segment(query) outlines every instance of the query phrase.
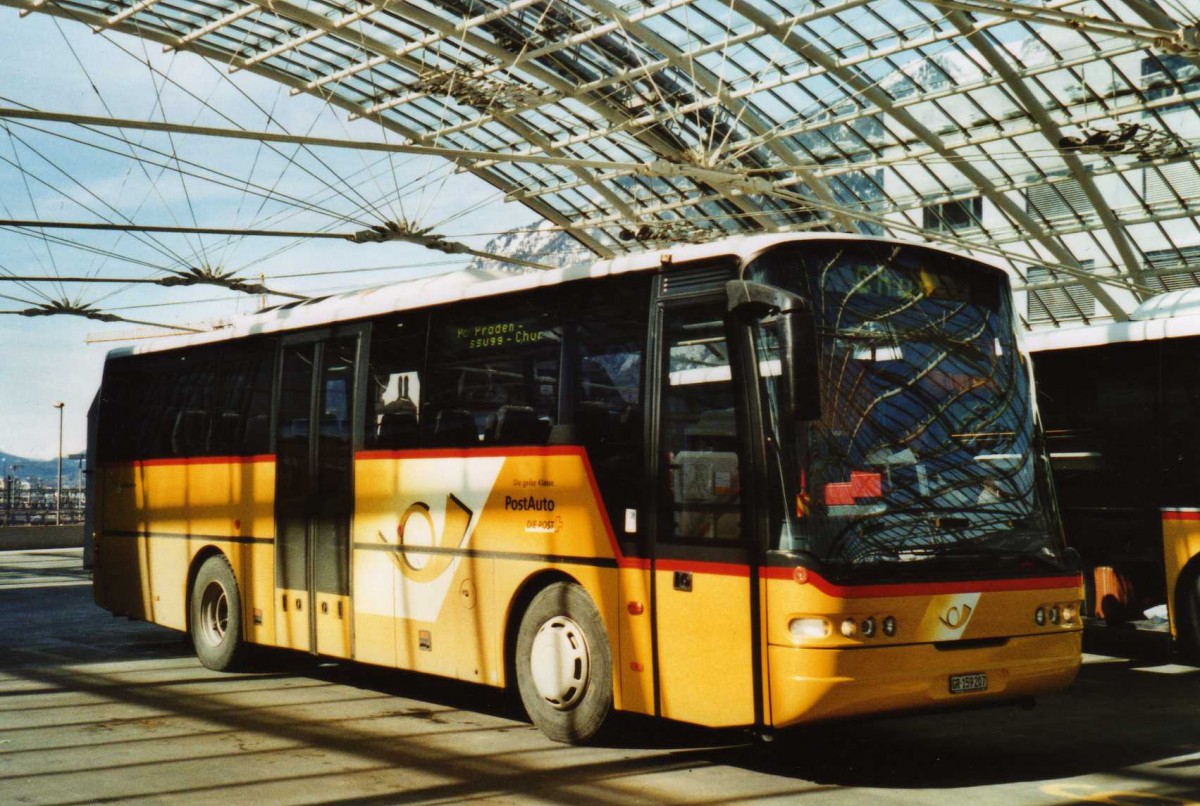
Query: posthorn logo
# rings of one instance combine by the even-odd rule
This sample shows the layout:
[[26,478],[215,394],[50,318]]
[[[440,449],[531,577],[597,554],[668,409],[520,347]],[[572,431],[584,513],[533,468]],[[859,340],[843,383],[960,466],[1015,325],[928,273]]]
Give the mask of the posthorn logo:
[[971,617],[973,610],[970,605],[964,603],[950,606],[944,613],[939,616],[940,622],[946,627],[953,630],[959,630],[965,627]]

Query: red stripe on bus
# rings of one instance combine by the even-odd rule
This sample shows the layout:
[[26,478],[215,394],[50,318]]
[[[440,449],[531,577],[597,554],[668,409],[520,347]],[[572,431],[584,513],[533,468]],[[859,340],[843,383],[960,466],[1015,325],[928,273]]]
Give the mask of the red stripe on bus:
[[749,566],[736,564],[700,561],[693,561],[671,560],[657,560],[655,564],[656,570],[670,572],[681,571],[702,574],[749,577]]
[[108,467],[148,467],[186,465],[228,464],[246,464],[266,462],[274,462],[276,457],[273,453],[249,456],[178,457],[138,460],[120,462],[104,463]]
[[1167,521],[1200,521],[1200,511],[1177,511],[1162,511],[1162,520]]
[[[1027,578],[903,583],[855,586],[836,585],[809,569],[807,584],[812,584],[824,594],[841,598],[873,598],[987,592],[1042,590],[1079,586],[1082,582],[1080,576],[1070,576]],[[769,567],[763,569],[763,576],[769,579],[792,580],[795,568]]]
[[357,460],[467,458],[482,458],[586,455],[584,448],[579,446],[553,446],[551,447],[498,447],[375,450],[359,451],[355,456]]
[[622,556],[618,558],[618,568],[628,570],[638,570],[647,571],[651,568],[651,563],[649,559],[632,557],[628,558]]

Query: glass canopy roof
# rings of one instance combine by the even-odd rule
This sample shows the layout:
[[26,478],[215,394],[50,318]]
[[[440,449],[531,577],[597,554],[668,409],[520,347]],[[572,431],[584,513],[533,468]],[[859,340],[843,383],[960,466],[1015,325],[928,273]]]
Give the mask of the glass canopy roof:
[[[446,156],[565,231],[599,257],[750,231],[836,230],[926,239],[1005,264],[1027,294],[1025,318],[1032,327],[1124,319],[1145,297],[1200,284],[1200,171],[1195,164],[1200,137],[1200,7],[1190,0],[802,0],[665,0],[638,2],[599,0],[327,0],[0,0],[2,4],[140,36],[176,51],[192,51],[237,71],[253,71],[388,129],[389,140],[447,149]],[[404,222],[377,222],[407,236]]]

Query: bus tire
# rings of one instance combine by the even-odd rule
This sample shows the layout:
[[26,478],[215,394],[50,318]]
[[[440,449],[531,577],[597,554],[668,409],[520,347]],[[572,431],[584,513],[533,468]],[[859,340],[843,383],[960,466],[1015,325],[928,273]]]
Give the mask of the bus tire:
[[516,643],[515,669],[520,698],[530,719],[551,740],[567,743],[584,743],[597,734],[612,710],[613,679],[610,645],[598,611],[588,594],[577,584],[557,581],[535,595],[522,617]]
[[224,555],[214,555],[205,561],[196,576],[190,596],[189,615],[189,629],[197,657],[206,668],[218,671],[226,671],[237,667],[243,653],[242,630],[242,614],[240,596],[232,569]]

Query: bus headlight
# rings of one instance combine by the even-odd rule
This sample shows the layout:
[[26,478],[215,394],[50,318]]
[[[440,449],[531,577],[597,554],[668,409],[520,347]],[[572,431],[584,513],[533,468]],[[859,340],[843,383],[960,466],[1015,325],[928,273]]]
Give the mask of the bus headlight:
[[830,634],[830,625],[826,619],[813,617],[790,619],[788,626],[790,636],[793,642],[800,643],[806,640],[824,638]]
[[1061,618],[1064,625],[1069,625],[1075,623],[1078,618],[1078,608],[1074,605],[1064,605],[1061,614]]
[[840,629],[843,636],[847,638],[852,638],[856,636],[858,632],[858,624],[856,620],[852,618],[847,618],[842,621]]
[[892,637],[896,634],[897,628],[896,619],[890,615],[884,618],[882,627],[884,634],[888,637]]
[[1046,625],[1046,613],[1043,607],[1039,607],[1035,610],[1034,617],[1035,624],[1040,627]]

